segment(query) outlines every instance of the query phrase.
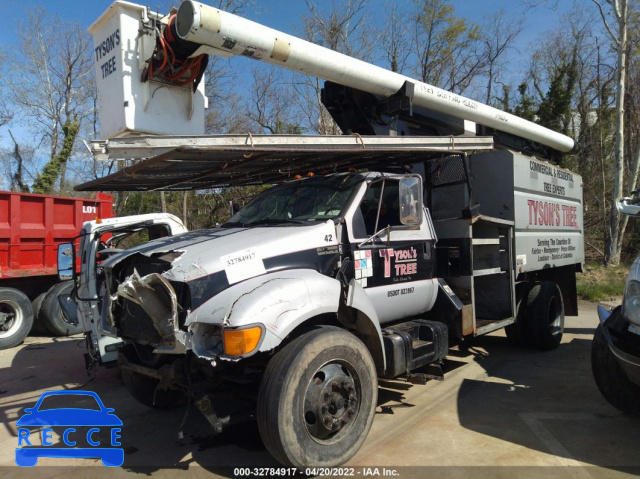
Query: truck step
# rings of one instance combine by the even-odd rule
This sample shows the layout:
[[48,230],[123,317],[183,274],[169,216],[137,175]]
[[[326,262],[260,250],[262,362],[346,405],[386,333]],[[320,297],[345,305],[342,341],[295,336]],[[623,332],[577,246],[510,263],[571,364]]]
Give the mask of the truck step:
[[409,376],[410,372],[432,363],[438,363],[448,354],[448,333],[447,326],[440,322],[417,319],[387,327],[382,331],[386,362],[386,367],[381,377],[392,378],[400,376]]

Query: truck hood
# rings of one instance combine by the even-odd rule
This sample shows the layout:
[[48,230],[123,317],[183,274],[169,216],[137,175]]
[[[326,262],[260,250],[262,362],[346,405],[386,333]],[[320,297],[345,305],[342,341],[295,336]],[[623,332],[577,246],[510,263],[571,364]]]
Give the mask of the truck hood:
[[[130,274],[135,270],[140,277],[153,272],[161,274],[169,282],[187,283],[191,298],[191,309],[195,309],[216,294],[234,284],[266,273],[299,268],[313,269],[324,274],[329,274],[336,264],[338,253],[334,222],[328,221],[322,223],[307,225],[292,225],[244,228],[215,228],[190,232],[177,236],[153,241],[130,249],[109,259],[103,266],[115,272],[122,268]],[[152,261],[161,261],[166,266],[156,271],[150,271],[148,264]]]

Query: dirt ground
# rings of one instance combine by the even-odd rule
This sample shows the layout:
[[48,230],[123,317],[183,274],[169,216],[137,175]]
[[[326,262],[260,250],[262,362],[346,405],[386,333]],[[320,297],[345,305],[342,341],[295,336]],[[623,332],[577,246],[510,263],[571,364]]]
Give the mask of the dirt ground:
[[[640,476],[640,419],[626,417],[603,400],[593,381],[590,366],[591,341],[597,320],[594,303],[580,303],[580,317],[566,319],[564,340],[558,350],[547,352],[519,349],[509,345],[502,331],[475,339],[466,349],[452,348],[447,360],[445,379],[417,386],[401,381],[380,381],[378,406],[373,428],[360,452],[343,469],[325,472],[334,477],[516,477],[603,478]],[[216,437],[197,409],[192,408],[185,421],[183,439],[177,438],[186,410],[160,411],[143,407],[128,395],[115,370],[100,369],[92,380],[86,375],[83,359],[84,347],[81,338],[29,338],[23,345],[0,353],[0,474],[6,477],[124,477],[148,475],[159,477],[246,477],[274,473],[279,466],[264,449],[255,422],[235,426]],[[16,422],[25,407],[32,407],[42,392],[63,389],[83,389],[97,392],[104,403],[122,420],[122,445],[126,457],[121,468],[107,468],[95,459],[41,459],[34,468],[17,468],[14,452],[18,444]]]

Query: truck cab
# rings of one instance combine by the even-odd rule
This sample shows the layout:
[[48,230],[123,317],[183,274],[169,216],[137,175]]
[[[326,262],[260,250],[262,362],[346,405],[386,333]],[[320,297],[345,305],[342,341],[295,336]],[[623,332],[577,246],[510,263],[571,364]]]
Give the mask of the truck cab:
[[[241,328],[259,322],[262,335],[254,350],[244,352],[240,357],[273,350],[293,331],[312,318],[332,313],[339,322],[344,308],[357,309],[378,333],[378,353],[381,357],[381,325],[424,313],[434,306],[439,284],[435,276],[435,236],[430,217],[422,203],[422,181],[418,175],[369,173],[336,174],[299,179],[274,186],[261,194],[220,227],[194,232],[164,241],[139,245],[105,262],[109,302],[103,316],[103,329],[116,336],[151,345],[159,351],[192,349],[197,356],[218,359],[237,360],[237,355],[228,355],[220,343],[202,338],[213,328]],[[168,304],[169,316],[163,316],[141,298],[153,284],[156,302]],[[143,320],[149,323],[146,332],[138,326]],[[174,329],[171,337],[157,332]]]

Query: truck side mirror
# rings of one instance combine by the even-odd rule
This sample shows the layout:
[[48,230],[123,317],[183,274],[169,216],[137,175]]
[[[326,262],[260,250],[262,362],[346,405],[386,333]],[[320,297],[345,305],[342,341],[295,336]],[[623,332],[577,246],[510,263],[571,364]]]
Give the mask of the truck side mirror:
[[74,264],[75,252],[72,243],[63,243],[58,245],[57,267],[58,271],[58,278],[62,281],[70,280],[73,279],[74,271]]
[[400,210],[399,214],[401,223],[407,226],[417,226],[421,224],[422,218],[422,192],[420,179],[416,177],[407,177],[401,179],[399,185],[399,198]]
[[631,197],[626,197],[621,199],[617,201],[616,206],[618,211],[623,214],[630,216],[640,216],[640,196],[638,191],[634,191],[631,193]]

